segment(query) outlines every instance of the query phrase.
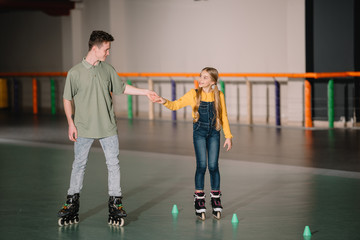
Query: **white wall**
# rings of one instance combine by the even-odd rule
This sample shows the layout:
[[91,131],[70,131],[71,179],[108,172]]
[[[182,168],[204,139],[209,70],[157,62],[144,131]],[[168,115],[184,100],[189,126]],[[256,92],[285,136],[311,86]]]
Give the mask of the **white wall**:
[[[182,0],[84,0],[83,3],[77,3],[70,16],[60,17],[53,17],[37,11],[0,13],[2,31],[8,33],[1,38],[2,46],[6,46],[1,57],[0,71],[67,71],[68,67],[80,61],[87,51],[87,41],[92,30],[102,29],[113,34],[115,39],[109,61],[120,72],[199,72],[204,66],[211,65],[217,67],[220,72],[303,72],[305,68],[304,13],[304,0],[210,0],[204,1]],[[69,64],[69,58],[73,61]]]
[[[299,68],[304,71],[305,48],[304,41],[304,0],[212,0],[204,1],[182,0],[123,0],[126,11],[126,27],[125,34],[127,38],[127,71],[140,72],[152,71],[159,72],[196,72],[208,65],[215,66],[222,72],[287,72]],[[300,58],[301,67],[293,67],[299,63],[293,59],[293,54],[301,54],[295,58]],[[293,60],[288,62],[289,57]]]
[[[1,56],[0,71],[66,71],[86,55],[88,48],[87,44],[91,31],[100,29],[109,32],[115,37],[108,62],[112,64],[118,72],[199,72],[204,66],[214,66],[221,72],[305,72],[305,0],[210,0],[204,1],[182,0],[85,0],[81,3],[76,3],[76,9],[72,10],[70,16],[60,17],[51,17],[39,12],[9,13],[1,13],[2,26],[13,35],[14,42],[4,42],[3,37],[0,43],[10,43]],[[282,118],[297,122],[302,121],[302,117],[292,113],[302,112],[302,83],[287,82],[289,86],[282,87]],[[269,122],[274,121],[273,87],[262,84],[253,87],[254,101],[254,120],[263,122],[270,116]],[[246,85],[233,85],[229,83],[226,98],[230,118],[243,120],[247,119],[246,92]],[[126,96],[115,99],[117,112],[126,113]],[[147,98],[140,97],[136,99],[139,112],[148,112]],[[178,97],[191,88],[193,84],[181,85],[177,91]],[[166,96],[170,94],[170,84],[161,84],[164,86],[156,86]],[[59,89],[63,88],[63,82],[59,82]],[[160,108],[155,107],[156,112],[160,114]],[[3,24],[12,20],[12,25]],[[147,87],[147,84],[139,84],[140,87]],[[184,111],[177,115],[184,116]],[[266,93],[269,99],[265,102]],[[27,28],[22,26],[27,22]],[[287,114],[292,111],[291,116]]]
[[[117,16],[111,13],[111,29],[121,38],[119,51],[113,51],[111,60],[116,69],[122,69],[126,72],[198,72],[205,66],[214,66],[221,72],[305,72],[305,5],[304,0],[223,0],[194,1],[190,0],[113,0],[113,6],[121,7]],[[253,89],[254,123],[261,123],[268,122],[274,124],[275,120],[274,86],[257,84]],[[298,124],[302,122],[302,115],[297,114],[289,117],[287,112],[296,113],[303,112],[302,85],[292,81],[289,86],[281,84],[281,113],[284,124],[289,118],[291,122]],[[238,91],[232,91],[231,85],[226,95],[229,117],[236,120],[246,121],[247,117],[246,92],[246,85],[242,84],[238,86],[234,85]],[[166,97],[170,98],[170,84],[165,84],[160,88]],[[140,112],[147,111],[146,99],[140,99]],[[162,116],[172,114],[166,110],[161,112]],[[160,109],[155,108],[156,113],[160,116]],[[127,106],[123,106],[119,111],[125,111]],[[112,46],[119,46],[116,40]],[[186,91],[193,86],[188,85]],[[237,97],[238,92],[243,92]],[[293,105],[288,105],[289,100]]]

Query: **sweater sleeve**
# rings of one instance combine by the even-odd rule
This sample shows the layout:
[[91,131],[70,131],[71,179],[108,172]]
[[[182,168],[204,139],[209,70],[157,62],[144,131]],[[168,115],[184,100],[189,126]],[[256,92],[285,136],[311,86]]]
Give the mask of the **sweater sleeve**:
[[177,110],[189,105],[193,105],[194,103],[194,98],[196,94],[195,90],[193,89],[192,89],[180,98],[178,100],[172,101],[167,100],[164,104],[165,107],[171,110]]
[[226,107],[224,95],[221,91],[220,94],[220,100],[222,111],[222,117],[221,115],[222,121],[222,126],[225,137],[226,138],[231,138],[233,137],[230,130],[229,122],[228,120]]

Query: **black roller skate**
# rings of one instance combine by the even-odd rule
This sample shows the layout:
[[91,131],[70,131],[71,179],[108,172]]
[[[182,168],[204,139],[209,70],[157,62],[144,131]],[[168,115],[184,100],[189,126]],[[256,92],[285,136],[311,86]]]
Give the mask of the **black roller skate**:
[[221,204],[221,198],[220,200],[221,195],[222,195],[220,191],[211,191],[210,195],[211,199],[212,211],[213,216],[217,219],[220,219],[221,217],[221,213],[223,208]]
[[198,219],[205,220],[206,216],[205,214],[206,210],[205,203],[205,193],[203,192],[195,192],[194,197],[195,214],[200,218]]
[[78,193],[76,194],[67,196],[67,200],[63,207],[58,213],[58,217],[60,217],[58,221],[58,225],[61,226],[77,223],[79,222],[79,218],[78,214],[79,208],[79,195]]
[[128,216],[123,208],[121,199],[123,198],[121,197],[117,197],[111,196],[109,199],[108,205],[109,207],[109,213],[108,224],[110,225],[123,226],[124,224],[124,217]]

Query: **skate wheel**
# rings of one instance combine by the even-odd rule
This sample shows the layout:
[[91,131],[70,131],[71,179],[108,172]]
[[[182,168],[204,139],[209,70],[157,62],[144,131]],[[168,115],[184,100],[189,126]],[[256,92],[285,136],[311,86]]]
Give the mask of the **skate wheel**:
[[58,225],[60,226],[64,226],[64,221],[61,217],[58,221]]
[[124,220],[122,217],[120,220],[120,224],[119,225],[120,227],[124,226],[125,221]]
[[204,212],[202,212],[200,216],[199,214],[199,219],[204,221],[206,218],[206,216]]
[[125,222],[123,218],[118,219],[120,220],[115,220],[109,219],[108,222],[109,225],[118,226],[122,227],[122,225],[123,227]]
[[216,214],[214,214],[214,217],[217,219],[221,219],[221,212],[216,212]]
[[79,223],[79,217],[76,217],[74,220],[75,225],[77,223]]

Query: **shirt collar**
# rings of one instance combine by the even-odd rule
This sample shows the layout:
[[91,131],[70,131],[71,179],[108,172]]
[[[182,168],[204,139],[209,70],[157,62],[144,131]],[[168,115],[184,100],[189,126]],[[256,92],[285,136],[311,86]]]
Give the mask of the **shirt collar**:
[[90,68],[99,66],[101,63],[101,62],[100,60],[98,64],[94,66],[89,63],[85,60],[85,56],[82,61],[82,63],[85,67],[86,69],[90,69]]

